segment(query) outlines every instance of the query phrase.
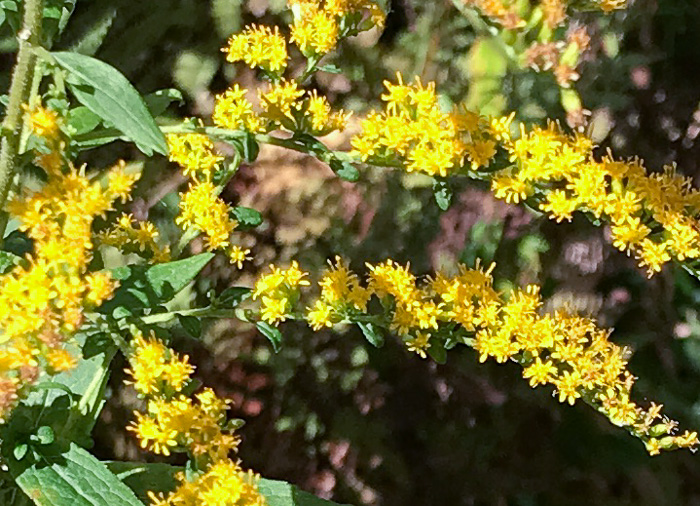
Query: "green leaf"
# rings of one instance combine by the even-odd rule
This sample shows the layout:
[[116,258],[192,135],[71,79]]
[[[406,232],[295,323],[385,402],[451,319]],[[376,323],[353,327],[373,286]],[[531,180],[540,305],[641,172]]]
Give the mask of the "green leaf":
[[282,335],[280,331],[275,327],[263,321],[256,322],[256,326],[261,333],[272,343],[275,353],[279,352],[281,347]]
[[235,308],[243,301],[251,297],[252,295],[252,289],[245,287],[229,287],[222,292],[214,301],[214,306],[222,308]]
[[188,334],[195,338],[200,338],[202,331],[202,327],[200,319],[196,317],[192,316],[187,316],[178,314],[177,317],[179,322]]
[[21,443],[14,447],[13,451],[13,455],[16,460],[20,461],[25,457],[27,453],[29,448],[28,444],[24,443]]
[[172,88],[159,90],[144,97],[145,102],[149,110],[153,117],[157,117],[164,113],[170,105],[174,102],[181,104],[183,103],[183,98],[182,94],[179,90]]
[[105,464],[109,470],[113,473],[133,491],[139,499],[149,504],[148,492],[152,491],[156,493],[167,493],[175,489],[179,483],[175,476],[178,473],[183,471],[183,468],[161,463],[147,463],[107,461]]
[[328,73],[337,74],[341,73],[343,71],[339,67],[333,64],[327,64],[319,67],[318,68],[319,71]]
[[102,128],[97,130],[85,133],[80,135],[76,135],[73,140],[79,149],[88,149],[101,146],[122,138],[122,134],[119,130],[112,128]]
[[22,257],[29,253],[33,250],[33,241],[23,233],[17,230],[15,230],[5,237],[3,243],[3,247],[4,251],[9,252],[17,256]]
[[74,129],[74,135],[82,135],[92,131],[101,123],[101,118],[90,110],[88,107],[83,106],[79,106],[68,111],[66,118],[68,125]]
[[[78,441],[86,445],[90,445],[89,435],[104,403],[104,394],[109,374],[109,365],[116,352],[116,347],[110,337],[102,333],[80,333],[75,336],[76,343],[81,346],[82,358],[74,369],[51,376],[43,377],[13,411],[7,425],[9,439],[22,440],[32,435],[42,444],[47,444],[51,438],[49,431],[53,433],[56,440],[69,441]],[[70,350],[77,355],[79,350]]]
[[233,208],[232,211],[233,216],[238,223],[237,229],[246,230],[254,228],[258,226],[264,221],[261,213],[254,209],[246,207],[239,206]]
[[132,490],[128,487],[101,462],[73,442],[66,445],[51,445],[38,448],[36,458],[19,461],[8,459],[8,465],[16,482],[37,506],[143,506]]
[[163,154],[167,154],[167,145],[164,136],[158,127],[138,92],[117,69],[97,59],[76,53],[58,52],[52,54],[58,65],[68,72],[67,82],[76,98],[93,112],[131,139],[144,154],[151,155],[154,151]]
[[347,161],[343,161],[333,158],[329,163],[332,170],[342,179],[347,181],[354,182],[358,181],[360,173],[356,167],[351,163]]
[[81,36],[81,38],[69,46],[68,51],[90,56],[94,55],[103,43],[109,31],[116,16],[116,9],[113,7],[104,11]]
[[338,506],[337,503],[321,499],[307,492],[301,490],[295,486],[283,481],[264,479],[259,479],[258,488],[261,494],[265,496],[268,506]]
[[38,442],[42,445],[47,445],[52,444],[55,440],[55,435],[53,429],[49,426],[41,426],[38,430],[36,436]]
[[380,329],[372,323],[357,322],[358,325],[367,341],[374,346],[378,348],[382,347],[385,341],[384,337]]
[[115,293],[114,297],[99,308],[99,313],[110,314],[118,308],[123,307],[132,313],[136,310],[158,306],[169,301],[179,292],[189,284],[213,257],[213,253],[204,253],[181,260],[149,266],[137,265],[120,267],[112,271],[112,276],[120,282],[120,286]]
[[427,350],[428,354],[433,360],[439,364],[445,364],[447,360],[447,352],[445,348],[444,344],[441,340],[437,339],[430,339],[430,346]]
[[20,262],[21,258],[14,254],[7,251],[0,251],[0,274],[4,274],[8,272],[16,265]]
[[433,186],[433,190],[435,199],[438,206],[442,211],[447,211],[451,205],[453,194],[452,190],[450,186],[447,181],[441,180],[435,180]]
[[242,142],[243,151],[242,152],[243,157],[246,162],[250,163],[254,162],[257,158],[259,154],[259,145],[252,133],[247,132]]

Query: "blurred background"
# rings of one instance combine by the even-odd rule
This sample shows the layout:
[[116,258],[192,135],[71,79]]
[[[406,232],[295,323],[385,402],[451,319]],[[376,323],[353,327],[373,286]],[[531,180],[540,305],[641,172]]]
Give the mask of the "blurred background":
[[[177,347],[191,354],[200,380],[234,401],[233,416],[246,420],[240,454],[243,464],[270,478],[288,480],[322,497],[359,506],[488,505],[621,505],[700,504],[700,457],[684,451],[649,458],[640,443],[585,406],[560,405],[546,389],[530,390],[516,364],[479,363],[470,348],[452,349],[444,366],[416,357],[391,338],[381,350],[371,347],[356,329],[314,333],[298,323],[283,325],[284,347],[277,355],[257,331],[236,321],[215,321],[195,341],[177,326],[170,330]],[[249,284],[269,263],[296,259],[317,278],[332,255],[341,254],[361,273],[365,263],[391,258],[410,264],[419,275],[465,263],[496,261],[497,288],[531,282],[543,284],[548,309],[569,305],[615,329],[611,339],[634,350],[630,368],[637,377],[636,401],[656,400],[687,429],[700,430],[700,282],[671,265],[651,280],[606,240],[607,231],[581,218],[560,226],[528,210],[493,200],[487,189],[471,181],[460,181],[451,209],[442,213],[434,201],[430,179],[380,170],[364,170],[359,184],[340,182],[327,167],[298,154],[265,147],[256,163],[243,167],[223,194],[230,203],[257,208],[265,216],[264,226],[238,236],[255,257],[241,272],[216,258],[187,296],[206,302],[208,291]],[[695,0],[635,0],[627,10],[605,16],[598,12],[575,14],[568,29],[585,27],[591,39],[573,84],[589,114],[587,129],[601,147],[623,157],[639,155],[654,172],[675,161],[683,174],[698,177],[700,145],[700,3]],[[361,115],[378,104],[384,81],[398,70],[436,83],[446,105],[462,102],[487,114],[517,113],[518,120],[542,123],[548,118],[569,121],[554,74],[531,69],[498,50],[497,41],[451,0],[392,0],[386,29],[346,41],[328,61],[343,69],[343,74],[319,74],[314,84],[334,103],[356,112],[349,131],[323,140],[345,149]],[[76,47],[121,69],[143,94],[171,86],[183,91],[183,102],[164,115],[209,117],[215,96],[235,81],[254,90],[258,82],[253,71],[225,64],[220,50],[229,35],[248,23],[288,23],[284,0],[78,0],[68,30],[54,48]],[[166,160],[149,160],[130,212],[161,224],[165,238],[176,238],[172,224],[183,179]],[[154,459],[140,452],[124,428],[137,401],[117,373],[112,379],[111,397],[96,431],[96,454],[109,459]],[[99,167],[138,153],[119,143],[87,153],[84,161]],[[0,40],[5,68],[12,64],[13,37]]]

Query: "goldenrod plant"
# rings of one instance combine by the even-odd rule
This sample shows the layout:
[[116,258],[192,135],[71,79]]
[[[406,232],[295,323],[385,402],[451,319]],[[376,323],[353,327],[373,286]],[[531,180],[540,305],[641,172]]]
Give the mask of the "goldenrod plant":
[[[553,120],[541,125],[520,122],[515,112],[492,117],[460,105],[448,106],[440,101],[439,84],[401,75],[386,83],[382,109],[361,114],[346,150],[333,150],[320,138],[346,129],[354,119],[312,84],[318,75],[341,71],[324,61],[345,39],[385,27],[388,6],[375,0],[288,0],[288,26],[250,25],[231,35],[222,49],[226,62],[253,70],[262,83],[258,89],[236,82],[215,97],[211,117],[158,122],[153,117],[179,95],[162,91],[143,97],[115,67],[79,52],[51,51],[51,43],[69,19],[74,4],[62,4],[53,34],[42,33],[43,21],[56,18],[55,5],[36,0],[20,2],[19,50],[8,94],[0,159],[1,252],[0,319],[0,485],[9,504],[66,505],[306,505],[327,503],[284,483],[261,478],[236,459],[243,421],[227,417],[231,401],[195,379],[197,365],[170,340],[165,329],[174,322],[198,336],[204,320],[229,318],[255,325],[275,350],[284,345],[283,322],[297,320],[317,332],[355,324],[374,347],[392,335],[416,357],[442,363],[457,346],[472,348],[474,360],[518,363],[529,386],[549,389],[560,404],[584,403],[642,443],[650,455],[698,446],[698,435],[669,418],[659,403],[635,397],[635,371],[628,365],[633,349],[615,342],[615,334],[591,318],[565,309],[544,310],[543,287],[533,283],[501,293],[494,284],[495,265],[481,262],[421,278],[408,265],[387,258],[354,272],[340,256],[332,258],[325,273],[315,282],[299,261],[271,266],[251,284],[209,294],[209,304],[197,305],[177,299],[217,255],[239,271],[255,257],[242,238],[263,220],[258,210],[231,204],[222,194],[243,163],[254,167],[262,144],[281,147],[317,158],[344,181],[356,182],[371,167],[433,178],[436,204],[445,211],[451,204],[451,187],[457,180],[476,180],[509,205],[522,205],[559,223],[581,214],[597,225],[608,225],[613,246],[634,257],[649,278],[673,261],[697,276],[700,253],[700,192],[672,166],[650,173],[639,158],[624,159],[597,151],[594,141],[581,130],[569,130]],[[568,42],[556,42],[568,11],[590,8],[605,13],[625,6],[623,1],[543,2],[467,1],[461,7],[475,9],[501,27],[503,40],[539,34],[522,59],[549,43],[556,50],[555,75],[564,89],[574,80],[578,52],[586,45],[582,31],[569,31]],[[141,405],[124,424],[143,450],[171,460],[174,465],[101,461],[89,452],[92,432],[105,401],[109,374],[120,363],[126,363],[124,386],[137,394]],[[182,183],[174,223],[181,231],[176,239],[162,233],[157,223],[134,215],[126,206],[145,171],[142,157],[166,159],[179,169]],[[80,163],[82,153],[118,140],[131,144],[143,154],[98,168]]]

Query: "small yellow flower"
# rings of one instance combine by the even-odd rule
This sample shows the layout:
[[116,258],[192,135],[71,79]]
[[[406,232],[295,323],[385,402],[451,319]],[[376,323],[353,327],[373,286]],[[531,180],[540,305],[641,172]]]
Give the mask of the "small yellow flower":
[[60,117],[54,110],[38,105],[28,112],[28,124],[33,133],[38,136],[54,141],[60,136]]

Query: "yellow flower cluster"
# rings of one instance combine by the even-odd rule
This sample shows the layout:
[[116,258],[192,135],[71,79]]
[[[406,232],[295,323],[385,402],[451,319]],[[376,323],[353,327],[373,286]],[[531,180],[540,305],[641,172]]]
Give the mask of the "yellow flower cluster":
[[41,105],[37,105],[32,109],[27,111],[27,125],[33,134],[51,141],[57,141],[61,135],[61,119],[57,112],[49,108],[46,108]]
[[255,110],[252,103],[246,98],[248,91],[236,85],[216,97],[215,109],[212,118],[215,125],[221,128],[231,130],[244,130],[254,133],[263,133],[278,129],[284,129],[294,132],[302,132],[317,136],[323,136],[335,131],[342,131],[346,126],[350,115],[342,110],[333,111],[326,98],[318,95],[316,90],[306,92],[300,88],[296,80],[288,81],[283,79],[272,84],[265,90],[258,90],[259,111]]
[[414,84],[404,85],[402,77],[398,73],[398,84],[384,82],[388,92],[381,97],[386,104],[383,112],[371,112],[362,123],[362,132],[351,139],[354,153],[360,155],[364,161],[380,164],[399,164],[410,172],[420,172],[433,176],[444,176],[466,170],[467,165],[473,170],[488,166],[496,151],[496,142],[488,121],[476,114],[465,109],[445,113],[440,109],[434,83],[423,86],[417,78]]
[[[0,349],[0,420],[3,419],[24,388],[36,381],[43,372],[53,373],[69,369],[74,366],[76,360],[67,349],[71,338],[82,322],[84,309],[94,309],[111,296],[117,285],[108,272],[88,272],[88,264],[92,258],[93,242],[92,224],[94,219],[112,209],[114,201],[127,199],[137,176],[125,173],[123,164],[119,164],[107,172],[104,185],[90,179],[72,167],[65,167],[61,170],[49,170],[47,182],[39,192],[18,194],[8,205],[9,213],[20,221],[19,229],[27,234],[34,242],[34,253],[21,260],[12,270],[0,277],[0,326],[3,332]],[[48,134],[54,131],[46,119],[36,133]]]
[[[515,361],[523,367],[523,375],[532,386],[552,385],[560,402],[573,404],[580,398],[605,415],[614,424],[624,428],[644,442],[650,454],[657,454],[661,450],[698,446],[696,432],[676,435],[676,423],[660,416],[660,406],[654,404],[646,411],[629,398],[635,379],[626,368],[628,351],[611,342],[608,330],[598,328],[593,320],[558,311],[552,314],[540,314],[542,302],[537,285],[515,290],[506,299],[494,290],[491,272],[494,267],[469,269],[461,265],[458,274],[451,276],[440,273],[420,284],[407,267],[390,260],[377,264],[368,264],[368,281],[364,286],[339,258],[335,263],[320,281],[321,295],[307,311],[305,319],[316,330],[339,323],[368,322],[390,329],[400,336],[407,348],[424,358],[432,346],[451,347],[447,342],[469,344],[477,351],[481,362],[491,358],[498,362]],[[267,315],[265,299],[279,300],[278,290],[283,278],[282,271],[272,266],[273,275],[262,276],[256,285],[255,296],[263,298],[262,318],[274,325],[285,319]],[[367,314],[368,301],[375,295],[384,311],[377,315]],[[294,297],[285,297],[284,308],[277,313],[288,317],[294,313]]]
[[547,128],[535,127],[528,131],[523,127],[517,140],[504,139],[502,144],[514,165],[510,168],[493,174],[492,186],[495,196],[515,203],[532,196],[542,200],[539,207],[557,221],[570,220],[575,210],[587,212],[610,223],[613,243],[619,249],[635,255],[650,276],[659,271],[664,264],[672,259],[681,261],[700,258],[700,224],[695,217],[700,209],[700,192],[692,188],[690,179],[677,174],[673,166],[666,167],[663,173],[647,174],[640,160],[617,161],[609,155],[597,160],[593,155],[593,142],[582,134],[567,135],[553,122]]
[[[514,115],[488,120],[468,111],[442,113],[438,107],[434,83],[424,86],[419,81],[412,85],[404,85],[400,76],[398,84],[386,83],[388,92],[381,97],[386,103],[384,111],[370,113],[362,124],[362,132],[352,139],[353,152],[369,163],[401,167],[410,172],[418,171],[434,176],[457,175],[466,171],[465,163],[470,162],[470,169],[490,179],[495,196],[510,203],[517,203],[531,198],[556,221],[571,220],[575,211],[582,211],[610,223],[613,243],[620,250],[634,255],[651,276],[670,260],[686,261],[700,259],[700,222],[695,217],[700,209],[700,192],[693,188],[690,179],[677,174],[674,166],[667,166],[662,173],[648,174],[639,159],[617,160],[610,155],[595,158],[593,140],[581,133],[568,134],[551,121],[546,128],[536,126],[528,130],[522,124],[519,136],[512,136],[511,125]],[[499,149],[503,150],[512,164],[500,171],[485,170]]]
[[252,25],[245,28],[242,33],[233,35],[229,40],[228,46],[221,50],[227,54],[226,61],[233,62],[242,61],[252,68],[259,67],[273,74],[281,74],[286,69],[288,57],[285,38],[279,32],[278,26],[273,29],[267,26],[260,26]]
[[154,224],[148,221],[138,222],[136,226],[134,225],[135,221],[132,215],[128,214],[122,214],[110,228],[99,233],[97,238],[99,243],[117,248],[124,253],[137,253],[148,258],[154,263],[168,262],[170,258],[170,249],[167,245],[162,247],[158,244],[157,240],[159,233]]
[[[288,0],[294,15],[294,21],[291,27],[291,39],[306,57],[319,57],[328,53],[335,48],[340,38],[355,31],[375,26],[383,28],[386,15],[381,7],[374,0]],[[363,17],[369,15],[369,24],[362,25]]]
[[266,503],[257,490],[257,477],[249,472],[244,472],[236,461],[230,459],[230,454],[236,451],[240,439],[226,428],[227,421],[226,417],[229,401],[219,398],[212,390],[207,388],[192,396],[185,394],[184,389],[189,386],[194,368],[188,361],[188,357],[179,355],[154,336],[145,337],[140,333],[136,333],[132,341],[133,352],[130,358],[130,368],[126,371],[138,393],[147,399],[147,409],[145,413],[135,412],[136,420],[127,428],[136,434],[141,446],[157,454],[168,455],[172,452],[187,452],[194,461],[194,465],[198,472],[187,478],[183,472],[178,475],[179,486],[166,496],[149,493],[153,506],[198,506],[203,505],[262,506]]
[[261,298],[261,319],[271,324],[275,325],[293,316],[292,312],[299,298],[299,288],[311,284],[304,278],[309,274],[299,269],[298,263],[294,261],[288,269],[281,269],[272,265],[270,267],[270,273],[263,275],[257,280],[253,293],[253,299]]
[[180,194],[180,212],[175,221],[186,231],[193,231],[204,234],[208,250],[223,250],[231,262],[240,268],[243,261],[247,259],[249,251],[231,243],[229,238],[239,223],[232,216],[232,208],[219,196],[221,189],[212,182],[217,169],[223,158],[216,153],[213,142],[205,134],[190,133],[188,134],[169,134],[167,138],[169,149],[169,159],[177,163],[191,180],[187,191]]
[[329,261],[330,268],[319,282],[321,289],[321,296],[312,307],[307,308],[307,321],[314,330],[319,330],[324,327],[330,327],[346,319],[351,315],[360,314],[366,311],[371,292],[360,285],[358,276],[352,272],[340,257],[336,257],[334,264]]
[[49,174],[61,173],[66,163],[64,152],[66,142],[62,131],[63,121],[57,112],[40,104],[36,104],[33,108],[26,108],[26,112],[25,121],[32,134],[43,140],[46,146],[46,152],[39,152],[35,153],[35,163]]

